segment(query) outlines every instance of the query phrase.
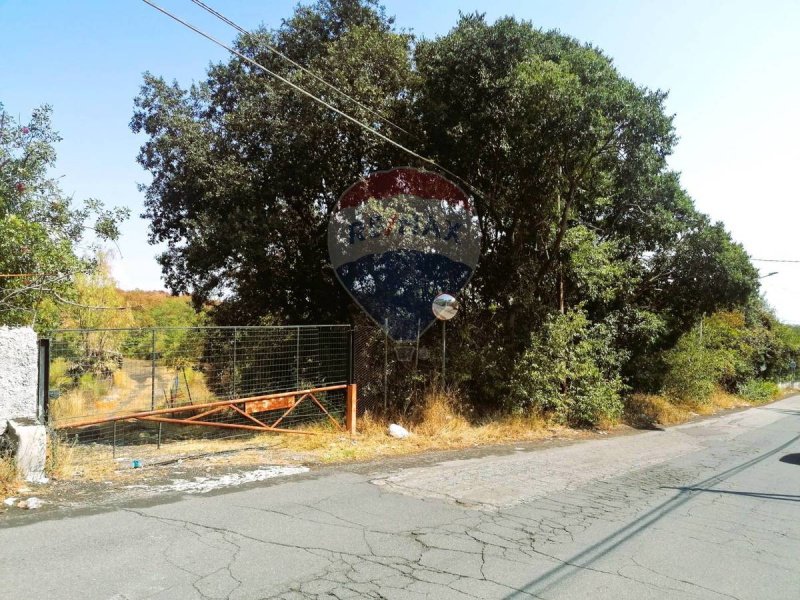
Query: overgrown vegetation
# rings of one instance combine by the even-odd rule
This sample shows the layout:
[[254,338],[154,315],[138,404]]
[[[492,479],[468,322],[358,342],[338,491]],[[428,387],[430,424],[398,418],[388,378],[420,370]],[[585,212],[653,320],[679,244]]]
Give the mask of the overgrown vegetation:
[[[427,436],[443,439],[496,439],[542,425],[603,427],[623,420],[673,424],[694,413],[735,405],[731,393],[759,403],[776,396],[775,379],[787,378],[800,358],[800,329],[782,326],[760,298],[757,271],[723,226],[698,211],[667,162],[677,138],[663,92],[642,87],[624,77],[602,50],[511,17],[488,23],[481,14],[462,15],[448,34],[423,40],[401,29],[371,0],[323,0],[297,9],[277,30],[261,29],[237,38],[239,51],[315,93],[326,91],[303,71],[287,67],[267,46],[277,47],[401,127],[396,129],[353,105],[341,106],[398,141],[423,153],[466,179],[482,234],[481,264],[461,298],[462,308],[449,330],[448,377],[460,394],[433,392],[439,361],[421,361],[415,375],[392,370],[390,409]],[[131,128],[146,136],[138,162],[154,176],[145,193],[152,242],[167,244],[160,260],[167,285],[175,295],[117,289],[102,252],[78,258],[75,249],[90,221],[101,238],[114,239],[125,211],[108,211],[95,201],[73,209],[46,173],[55,160],[48,108],[42,109],[23,128],[0,109],[0,272],[41,274],[44,279],[0,278],[0,322],[94,328],[71,342],[83,363],[52,363],[51,383],[65,392],[51,404],[55,415],[76,416],[121,392],[131,397],[130,407],[148,406],[148,384],[121,376],[122,361],[150,361],[157,347],[163,373],[156,373],[164,398],[175,381],[199,399],[231,386],[231,374],[208,364],[208,379],[191,368],[209,342],[186,329],[203,325],[353,322],[359,313],[330,270],[325,243],[328,220],[340,194],[362,175],[400,164],[429,168],[235,58],[211,66],[205,80],[186,90],[148,72],[136,101]],[[420,340],[423,351],[436,358],[440,342],[434,329]],[[382,371],[382,351],[364,357]],[[261,368],[244,360],[236,367],[243,373]],[[103,330],[118,327],[136,328],[123,335]]]
[[[638,86],[618,72],[611,59],[595,47],[510,17],[489,24],[481,14],[463,15],[448,34],[423,40],[399,29],[378,5],[368,0],[321,0],[300,8],[276,30],[261,29],[238,37],[239,51],[314,92],[320,84],[282,62],[266,48],[274,45],[401,126],[384,130],[396,140],[423,152],[467,180],[483,236],[481,263],[468,288],[461,293],[462,309],[450,332],[449,374],[478,414],[538,412],[565,424],[591,426],[617,422],[631,393],[660,394],[674,405],[709,401],[716,389],[762,395],[753,382],[782,375],[799,346],[758,300],[757,270],[721,224],[698,212],[666,160],[678,138],[664,106],[666,93]],[[186,89],[147,73],[134,113],[131,129],[147,136],[138,160],[154,176],[145,200],[152,241],[168,244],[160,260],[167,283],[176,292],[191,293],[198,307],[217,295],[225,297],[210,310],[211,322],[221,324],[272,322],[343,322],[357,313],[328,268],[325,230],[338,196],[361,175],[415,161],[236,58],[212,66],[205,81]],[[392,384],[394,409],[423,404],[421,390],[435,379],[436,363],[421,364],[416,379],[399,374]],[[345,108],[377,126],[374,116],[350,105]],[[420,343],[436,353],[436,334],[427,334]]]
[[[98,249],[99,242],[116,240],[119,235],[119,223],[129,216],[128,208],[106,208],[98,199],[88,199],[78,205],[60,189],[57,179],[50,172],[56,161],[55,146],[61,139],[51,124],[51,108],[46,105],[36,109],[27,122],[19,122],[0,105],[0,325],[33,325],[43,328],[56,326],[59,321],[59,309],[75,304],[75,278],[92,272],[96,264],[93,251]],[[80,246],[87,243],[91,249],[85,256]]]
[[540,331],[533,333],[530,345],[517,361],[512,382],[512,393],[509,399],[513,410],[522,411],[531,409],[550,414],[563,423],[582,425],[595,425],[605,421],[615,421],[621,416],[623,383],[620,374],[620,366],[625,358],[624,353],[613,347],[613,333],[608,326],[590,322],[582,309],[577,309],[549,317]]

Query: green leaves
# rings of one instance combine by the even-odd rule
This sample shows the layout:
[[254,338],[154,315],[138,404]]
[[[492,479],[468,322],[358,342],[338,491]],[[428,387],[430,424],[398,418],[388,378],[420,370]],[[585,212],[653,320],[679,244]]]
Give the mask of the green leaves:
[[530,346],[517,361],[512,380],[512,402],[516,408],[534,409],[557,416],[566,423],[582,426],[611,422],[619,418],[623,408],[621,394],[624,387],[618,371],[626,356],[614,347],[612,331],[606,326],[591,323],[582,309],[575,309],[564,314],[548,317],[541,332],[532,334]]
[[[514,385],[540,404],[551,391],[570,405],[568,419],[587,423],[616,413],[622,382],[657,389],[662,355],[705,314],[745,304],[757,291],[756,274],[743,250],[724,229],[699,213],[666,162],[676,140],[672,117],[665,112],[665,92],[644,88],[625,78],[601,51],[567,36],[506,17],[490,24],[480,14],[463,15],[447,35],[420,41],[400,31],[372,1],[324,0],[299,8],[277,31],[260,30],[240,37],[236,45],[242,52],[398,141],[430,157],[469,182],[483,240],[481,264],[463,296],[459,327],[452,327],[453,344],[465,352],[453,358],[452,374],[483,404],[502,404]],[[192,292],[196,305],[218,297],[212,316],[219,323],[255,323],[265,316],[290,323],[348,320],[350,303],[333,276],[324,243],[326,222],[337,197],[361,175],[414,160],[237,58],[210,67],[206,80],[186,90],[147,73],[130,126],[147,136],[138,160],[153,176],[145,204],[153,241],[168,244],[160,260],[169,287],[176,292]],[[519,357],[547,355],[549,344],[576,353],[568,362],[569,392],[554,389],[548,374],[532,383]],[[266,45],[277,47],[369,108],[359,106],[270,52]],[[613,366],[599,366],[591,351],[614,357]],[[558,341],[564,327],[583,341]],[[551,356],[553,372],[561,368]]]
[[71,198],[65,196],[54,179],[47,174],[55,164],[56,155],[53,145],[61,139],[51,128],[51,108],[45,105],[35,110],[27,124],[19,123],[8,114],[0,103],[0,325],[34,324],[44,328],[56,325],[58,314],[52,303],[54,298],[68,296],[72,290],[72,279],[75,274],[90,271],[94,265],[93,258],[78,256],[76,246],[85,240],[86,230],[93,230],[97,241],[117,240],[120,233],[118,224],[129,216],[126,208],[106,209],[100,200],[90,199],[75,208]]

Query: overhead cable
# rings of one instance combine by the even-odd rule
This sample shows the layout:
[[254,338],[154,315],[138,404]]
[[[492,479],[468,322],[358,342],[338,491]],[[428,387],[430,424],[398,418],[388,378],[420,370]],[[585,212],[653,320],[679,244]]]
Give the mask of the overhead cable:
[[287,85],[293,89],[308,97],[355,124],[370,133],[415,158],[429,164],[447,174],[466,186],[471,190],[481,196],[485,195],[480,190],[460,176],[439,164],[434,160],[419,154],[382,133],[371,126],[339,109],[284,77],[210,35],[149,0],[141,0],[146,4],[191,30],[228,51]]
[[[408,135],[412,135],[410,132],[393,122],[379,112],[367,106],[361,102],[327,81],[291,58],[274,46],[262,40],[260,41],[262,45],[285,61],[309,75],[327,87],[394,128]],[[224,15],[200,0],[190,0],[195,4],[229,25],[244,35],[252,35],[251,33]]]

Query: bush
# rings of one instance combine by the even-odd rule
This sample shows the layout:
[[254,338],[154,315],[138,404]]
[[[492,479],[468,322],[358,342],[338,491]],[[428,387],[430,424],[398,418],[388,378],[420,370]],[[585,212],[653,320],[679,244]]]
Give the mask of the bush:
[[680,338],[675,346],[664,354],[664,362],[666,366],[663,389],[665,395],[677,402],[686,404],[697,403],[702,404],[708,402],[718,383],[730,371],[728,352],[724,350],[712,350],[704,347],[695,329]]
[[737,392],[740,396],[751,402],[766,402],[775,398],[779,395],[780,391],[776,383],[764,380],[751,379],[739,385]]
[[512,383],[512,408],[520,411],[533,409],[548,414],[565,423],[581,426],[593,426],[618,420],[623,410],[621,394],[624,387],[618,370],[625,356],[613,347],[611,330],[607,326],[591,323],[581,309],[549,317],[541,332],[533,335],[528,349],[516,363]]

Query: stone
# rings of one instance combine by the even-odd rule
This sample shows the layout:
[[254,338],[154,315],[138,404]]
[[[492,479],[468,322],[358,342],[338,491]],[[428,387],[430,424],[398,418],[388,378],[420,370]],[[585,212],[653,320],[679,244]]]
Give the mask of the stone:
[[19,471],[26,481],[34,483],[44,483],[48,480],[45,476],[45,466],[47,446],[47,435],[45,427],[32,419],[13,419],[8,421],[8,425],[5,435],[7,442],[7,446],[11,448]]
[[410,435],[409,431],[403,427],[399,425],[395,424],[390,424],[388,430],[389,435],[393,437],[401,439],[406,438]]

